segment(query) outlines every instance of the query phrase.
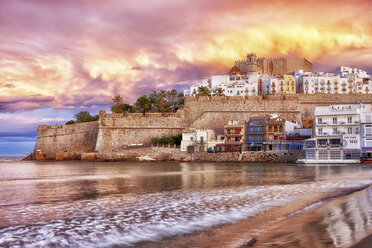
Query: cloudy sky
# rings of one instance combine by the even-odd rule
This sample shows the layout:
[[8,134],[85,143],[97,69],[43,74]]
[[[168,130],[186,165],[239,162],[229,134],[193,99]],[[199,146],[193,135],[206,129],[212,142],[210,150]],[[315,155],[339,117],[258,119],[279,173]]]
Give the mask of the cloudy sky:
[[157,1],[143,0],[0,0],[0,155],[22,155],[33,150],[37,125],[63,123],[72,118],[75,113],[85,109],[97,114],[100,108],[108,109],[113,94],[121,94],[126,102],[131,103],[140,95],[156,90],[175,88],[181,90],[202,77],[225,72],[232,66],[234,60],[243,58],[246,53],[254,51],[259,56],[294,56],[305,57],[313,62],[316,71],[334,71],[338,65],[356,66],[372,73],[372,4],[371,0],[357,1],[332,0],[328,1],[310,1],[284,0],[280,1],[220,0],[161,0]]

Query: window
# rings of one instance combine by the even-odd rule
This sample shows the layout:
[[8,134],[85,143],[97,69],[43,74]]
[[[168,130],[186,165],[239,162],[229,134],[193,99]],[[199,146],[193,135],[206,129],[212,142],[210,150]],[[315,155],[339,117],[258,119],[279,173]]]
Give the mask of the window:
[[190,137],[190,141],[193,141],[193,137]]
[[327,145],[327,139],[319,139],[318,141],[317,139],[318,147],[327,147],[328,143]]
[[322,128],[318,128],[318,135],[322,135],[323,133],[323,132]]
[[352,134],[352,128],[350,126],[348,129],[348,134]]
[[352,117],[347,117],[348,122],[349,124],[352,123]]
[[333,117],[333,124],[337,124],[337,117]]
[[338,132],[337,128],[333,128],[333,134],[338,134]]
[[318,124],[322,124],[322,118],[318,118]]
[[365,125],[365,136],[372,136],[372,125]]

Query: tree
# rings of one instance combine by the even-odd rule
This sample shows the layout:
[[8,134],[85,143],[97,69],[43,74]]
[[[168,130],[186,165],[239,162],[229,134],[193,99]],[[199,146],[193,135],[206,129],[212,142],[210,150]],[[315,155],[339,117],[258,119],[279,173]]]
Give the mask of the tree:
[[120,113],[117,111],[121,110],[119,108],[119,106],[122,101],[122,97],[119,95],[114,95],[114,98],[113,96],[112,100],[115,104],[115,105],[114,109],[112,106],[111,108],[112,112],[116,113]]
[[176,107],[175,104],[176,106],[176,102],[177,94],[178,94],[176,90],[174,89],[167,91],[167,95],[170,101],[170,105],[172,106],[172,111],[175,111]]
[[145,116],[147,111],[148,112],[151,108],[151,103],[149,99],[146,95],[142,95],[144,96],[139,97],[136,102],[135,105],[143,114]]
[[73,120],[69,120],[71,121],[67,121],[65,124],[65,125],[69,125],[77,123]]
[[159,97],[159,102],[158,104],[160,112],[164,115],[165,111],[167,107],[167,102],[165,98],[166,98],[166,92],[165,90],[161,90],[159,94],[158,93]]
[[224,94],[224,89],[220,88],[218,88],[217,91],[218,96],[223,96]]
[[121,108],[120,110],[120,105],[112,105],[111,107],[111,111],[114,113],[122,113]]
[[86,122],[97,121],[99,119],[99,115],[91,116],[89,112],[87,111],[82,111],[76,114],[75,115],[76,120],[78,120],[75,122],[79,123]]
[[210,95],[210,91],[208,87],[204,86],[200,86],[198,89],[198,95],[201,96],[208,96]]
[[125,113],[132,112],[134,111],[134,107],[132,105],[125,103],[124,104],[120,104],[119,107],[119,109]]
[[165,90],[161,90],[158,94],[156,91],[154,91],[150,94],[148,98],[149,98],[152,108],[153,111],[156,112],[160,112],[164,114],[166,112],[170,112],[170,103],[167,101],[166,96],[167,98],[167,93]]

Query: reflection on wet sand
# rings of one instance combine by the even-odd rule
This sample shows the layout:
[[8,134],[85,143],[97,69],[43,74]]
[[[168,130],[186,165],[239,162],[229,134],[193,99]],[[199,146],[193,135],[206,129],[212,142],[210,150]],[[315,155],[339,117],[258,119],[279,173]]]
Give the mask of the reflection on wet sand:
[[372,228],[371,214],[372,210],[372,187],[342,197],[325,202],[308,211],[304,211],[294,217],[286,219],[278,223],[273,227],[265,231],[260,237],[255,247],[325,247],[347,247],[359,240],[371,232]]
[[371,194],[369,189],[323,202],[319,200],[371,184],[372,172],[368,167],[354,166],[326,167],[310,167],[287,165],[275,165],[228,163],[224,164],[202,163],[37,163],[30,162],[19,163],[0,163],[0,247],[25,246],[96,247],[239,247],[257,232],[260,236],[254,247],[315,247],[342,247],[363,237],[370,229]]

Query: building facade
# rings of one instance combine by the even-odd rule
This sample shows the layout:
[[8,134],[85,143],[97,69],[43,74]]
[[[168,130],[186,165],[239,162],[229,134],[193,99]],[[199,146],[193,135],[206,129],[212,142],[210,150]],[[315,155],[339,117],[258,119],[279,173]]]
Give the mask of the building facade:
[[214,130],[208,129],[198,129],[194,132],[184,133],[182,135],[181,147],[181,151],[186,151],[190,153],[197,152],[205,152],[209,150],[214,150],[217,143],[223,143],[223,139],[217,140],[216,137]]
[[364,160],[368,160],[371,161],[372,159],[372,108],[371,104],[364,104],[363,106],[362,104],[361,114],[361,118],[360,116],[361,122],[361,142],[362,156]]
[[243,144],[244,140],[244,124],[238,123],[238,121],[229,121],[227,125],[224,126],[224,129],[225,143],[242,144]]
[[367,77],[360,77],[355,74],[343,74],[319,72],[314,72],[314,73],[298,71],[295,74],[297,93],[310,94],[371,94],[372,82],[369,75],[361,74]]
[[265,139],[265,133],[266,121],[267,121],[269,117],[261,116],[263,117],[251,117],[248,122],[247,120],[245,123],[245,150],[250,151],[263,151],[264,149],[263,143]]
[[360,157],[360,120],[361,104],[352,104],[350,105],[336,105],[317,107],[315,109],[315,122],[314,126],[315,134],[314,138],[306,141],[306,162],[324,163],[359,163]]

